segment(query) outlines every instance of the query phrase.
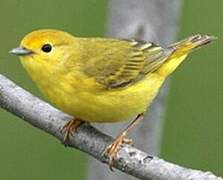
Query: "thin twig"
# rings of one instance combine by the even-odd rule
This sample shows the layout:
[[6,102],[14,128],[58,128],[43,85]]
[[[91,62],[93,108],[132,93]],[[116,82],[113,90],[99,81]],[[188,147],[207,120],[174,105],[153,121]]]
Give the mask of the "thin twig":
[[[61,141],[63,140],[63,136],[60,132],[61,127],[72,117],[62,112],[43,101],[39,99],[15,84],[4,76],[0,74],[0,106],[10,112],[14,114],[34,126],[52,135]],[[118,153],[115,163],[115,168],[119,169],[119,170],[136,177],[146,180],[152,179],[159,180],[223,180],[222,178],[216,176],[210,172],[204,172],[197,170],[188,169],[165,161],[157,157],[153,157],[133,147],[126,145],[125,144]],[[102,133],[87,123],[79,127],[74,136],[70,140],[69,146],[76,148],[87,153],[102,162],[107,163],[108,159],[103,154],[104,149],[112,142],[112,138]]]

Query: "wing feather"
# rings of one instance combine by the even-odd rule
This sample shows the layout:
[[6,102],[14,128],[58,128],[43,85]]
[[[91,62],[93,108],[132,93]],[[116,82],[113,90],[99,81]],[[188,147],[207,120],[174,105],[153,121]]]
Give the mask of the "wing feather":
[[[84,68],[84,72],[89,76],[95,77],[96,81],[102,84],[107,88],[113,88],[124,87],[132,84],[138,81],[148,74],[156,70],[169,56],[174,50],[173,48],[162,48],[162,47],[149,42],[130,40],[125,40],[105,39],[97,38],[99,39],[94,39],[92,43],[88,43],[85,47],[87,50],[86,54],[91,54],[91,57],[84,57],[88,59],[83,66]],[[88,47],[92,44],[92,47]]]

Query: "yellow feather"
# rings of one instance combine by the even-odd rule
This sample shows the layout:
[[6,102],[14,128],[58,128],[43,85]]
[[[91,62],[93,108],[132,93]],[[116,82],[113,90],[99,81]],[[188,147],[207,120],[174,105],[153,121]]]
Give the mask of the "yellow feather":
[[[61,31],[48,29],[36,31],[29,34],[22,40],[21,46],[32,52],[32,54],[21,56],[21,61],[23,65],[44,95],[54,104],[63,111],[83,120],[91,122],[117,122],[125,120],[145,111],[156,95],[160,87],[168,75],[173,72],[186,57],[189,52],[193,49],[209,42],[214,38],[211,37],[198,35],[190,37],[185,40],[165,48],[160,47],[150,43],[139,43],[135,41],[129,41],[98,38],[78,38]],[[45,43],[52,45],[52,51],[46,53],[41,49]]]

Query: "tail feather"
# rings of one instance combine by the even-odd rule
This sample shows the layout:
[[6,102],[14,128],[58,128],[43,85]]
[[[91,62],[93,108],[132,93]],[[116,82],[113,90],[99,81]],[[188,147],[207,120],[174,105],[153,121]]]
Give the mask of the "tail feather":
[[174,48],[177,52],[178,50],[181,51],[183,53],[187,52],[185,51],[190,51],[198,48],[204,45],[208,44],[214,40],[217,39],[216,37],[207,35],[202,35],[198,34],[196,35],[190,36],[190,37],[183,40],[177,43],[171,44],[170,47]]
[[190,37],[184,40],[177,43],[171,44],[168,48],[174,49],[172,53],[158,70],[159,74],[163,75],[165,77],[172,73],[183,61],[191,51],[209,43],[213,40],[217,38],[213,36],[203,35],[199,35],[199,34]]

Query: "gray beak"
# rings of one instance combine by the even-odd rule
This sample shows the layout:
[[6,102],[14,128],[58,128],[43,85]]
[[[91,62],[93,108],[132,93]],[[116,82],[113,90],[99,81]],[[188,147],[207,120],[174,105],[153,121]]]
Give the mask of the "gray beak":
[[32,51],[29,50],[25,48],[21,47],[16,47],[18,48],[15,48],[9,51],[9,53],[14,54],[19,56],[23,56],[27,55],[32,54]]

